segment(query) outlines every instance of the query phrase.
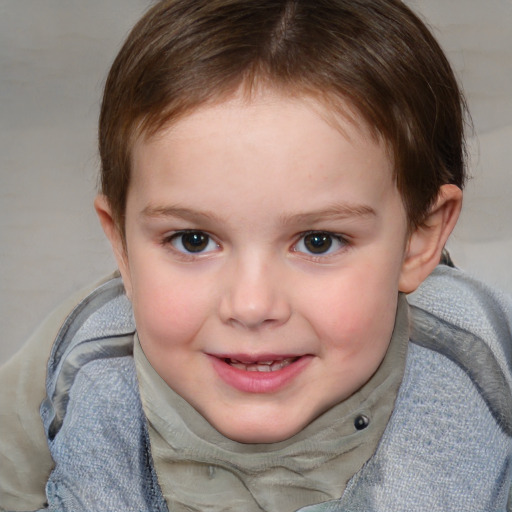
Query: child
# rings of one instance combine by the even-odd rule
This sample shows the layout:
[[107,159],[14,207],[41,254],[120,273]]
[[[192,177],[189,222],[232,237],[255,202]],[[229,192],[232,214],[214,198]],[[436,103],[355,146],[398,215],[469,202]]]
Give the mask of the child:
[[[154,5],[133,30],[114,63],[105,87],[100,123],[102,191],[94,204],[121,271],[54,315],[1,373],[2,386],[13,390],[2,403],[2,506],[9,509],[223,511],[506,510],[511,480],[512,443],[510,330],[512,303],[446,265],[436,267],[459,214],[465,174],[463,156],[463,100],[444,54],[423,24],[399,0],[165,0]],[[47,373],[41,368],[49,353]]]

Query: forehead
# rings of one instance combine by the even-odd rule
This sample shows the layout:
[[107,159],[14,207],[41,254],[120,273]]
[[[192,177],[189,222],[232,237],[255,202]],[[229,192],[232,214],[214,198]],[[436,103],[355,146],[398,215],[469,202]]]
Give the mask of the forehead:
[[385,143],[375,138],[362,119],[347,105],[336,111],[311,96],[287,96],[271,91],[266,91],[249,97],[241,94],[211,105],[205,105],[185,115],[150,138],[139,138],[134,146],[132,183],[131,190],[146,191],[161,195],[164,190],[171,191],[179,185],[181,193],[199,193],[209,195],[214,191],[236,190],[238,194],[255,195],[262,186],[261,179],[282,190],[301,187],[325,192],[329,183],[340,185],[340,179],[353,182],[361,181],[360,187],[388,187],[392,182],[392,164]]

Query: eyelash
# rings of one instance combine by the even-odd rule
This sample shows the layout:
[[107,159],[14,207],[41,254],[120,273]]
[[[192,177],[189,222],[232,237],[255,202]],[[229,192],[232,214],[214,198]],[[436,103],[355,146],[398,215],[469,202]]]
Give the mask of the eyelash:
[[[295,252],[300,252],[307,255],[310,259],[318,260],[326,258],[346,249],[350,246],[349,241],[342,235],[326,231],[321,231],[315,230],[301,233],[298,240],[294,244],[291,249]],[[325,237],[329,237],[329,245],[326,251],[316,253],[305,248],[305,250],[298,250],[297,247],[301,243],[305,245],[305,241],[308,236]],[[333,242],[339,244],[338,247],[331,250]]]
[[[349,242],[344,236],[326,231],[311,230],[300,234],[297,240],[291,247],[292,252],[301,253],[307,255],[310,259],[319,260],[326,258],[349,247]],[[217,250],[221,246],[214,241],[213,237],[204,231],[198,230],[182,230],[165,237],[162,241],[162,246],[167,246],[171,245],[173,249],[183,257],[192,259],[209,254],[216,251],[212,249],[205,251],[211,243],[215,244]],[[199,244],[202,238],[205,245],[202,249],[198,243],[199,250],[195,251],[187,249],[184,245],[184,237],[188,235],[200,237],[198,240]],[[325,251],[315,252],[307,248],[307,237],[313,237],[311,241],[316,237],[318,242],[328,242],[328,246]],[[332,250],[333,242],[339,245]],[[304,249],[297,249],[300,244],[304,245]],[[180,244],[181,248],[177,247],[176,243]]]
[[[204,237],[205,247],[206,248],[213,242],[218,249],[221,246],[216,242],[215,242],[212,236],[205,232],[200,230],[182,230],[165,237],[162,241],[162,246],[167,246],[171,245],[174,250],[184,258],[194,258],[215,252],[214,250],[203,251],[204,249],[196,251],[188,250],[184,245],[184,237],[187,235],[195,235],[199,237]],[[180,243],[182,249],[176,247],[175,243]]]

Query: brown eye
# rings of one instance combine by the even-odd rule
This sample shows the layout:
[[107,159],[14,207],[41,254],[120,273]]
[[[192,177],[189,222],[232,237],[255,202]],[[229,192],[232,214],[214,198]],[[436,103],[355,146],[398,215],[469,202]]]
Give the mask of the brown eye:
[[329,232],[317,231],[313,231],[302,234],[300,238],[294,245],[292,249],[294,252],[303,253],[306,255],[322,257],[331,255],[348,247],[349,244],[343,235]]
[[208,234],[200,231],[188,231],[186,232],[177,233],[171,238],[171,243],[178,251],[186,253],[199,253],[216,249],[218,247]]
[[327,252],[331,247],[333,242],[331,234],[325,233],[312,233],[304,236],[304,246],[310,253],[315,254],[321,254]]

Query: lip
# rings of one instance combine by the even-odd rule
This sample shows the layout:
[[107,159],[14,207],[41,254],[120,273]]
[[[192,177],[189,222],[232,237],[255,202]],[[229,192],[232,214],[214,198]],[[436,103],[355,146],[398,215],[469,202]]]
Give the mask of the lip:
[[[285,387],[305,370],[313,358],[312,355],[290,356],[279,356],[268,354],[260,355],[256,358],[242,355],[212,355],[208,354],[213,367],[219,376],[225,383],[241,392],[259,394],[272,393],[276,392]],[[283,368],[270,372],[266,372],[248,371],[234,367],[224,361],[230,359],[248,363],[252,361],[278,361],[293,358],[297,359]]]

